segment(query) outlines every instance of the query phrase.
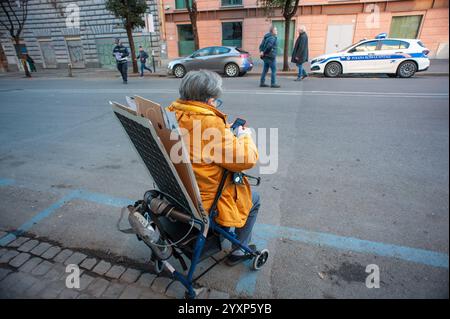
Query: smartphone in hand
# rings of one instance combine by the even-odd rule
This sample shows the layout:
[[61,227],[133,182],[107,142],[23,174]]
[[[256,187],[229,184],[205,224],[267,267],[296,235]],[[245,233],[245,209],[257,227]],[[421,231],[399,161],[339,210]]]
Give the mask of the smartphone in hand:
[[234,130],[238,128],[240,126],[244,126],[246,123],[247,122],[243,119],[239,118],[237,118],[231,126],[231,129]]

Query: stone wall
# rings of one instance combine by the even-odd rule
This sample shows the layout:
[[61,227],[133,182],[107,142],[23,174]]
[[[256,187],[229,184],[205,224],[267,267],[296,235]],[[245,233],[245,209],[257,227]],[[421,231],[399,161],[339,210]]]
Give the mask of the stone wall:
[[[75,67],[110,67],[112,55],[107,56],[107,51],[112,50],[114,38],[118,37],[122,38],[125,45],[129,47],[127,36],[120,19],[117,19],[106,10],[104,0],[84,0],[80,1],[62,0],[29,0],[28,18],[22,36],[23,41],[26,45],[29,54],[39,66],[50,68],[66,68],[71,59],[69,49],[72,53],[72,60],[82,59],[82,63],[73,63]],[[160,63],[160,21],[158,13],[158,0],[147,0],[148,12],[153,14],[155,30],[151,35],[140,29],[133,33],[136,45],[141,43],[149,52],[153,49],[156,62]],[[17,68],[17,60],[13,43],[10,38],[8,32],[0,26],[0,41],[8,61],[9,69]],[[71,4],[76,4],[80,10],[80,28],[68,28],[66,24],[66,7]],[[5,20],[5,17],[0,10],[0,19]]]

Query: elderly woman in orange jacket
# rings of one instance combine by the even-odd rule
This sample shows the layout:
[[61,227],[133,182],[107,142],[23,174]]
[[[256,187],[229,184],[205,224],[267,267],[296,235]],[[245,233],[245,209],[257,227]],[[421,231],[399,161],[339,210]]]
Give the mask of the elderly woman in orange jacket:
[[[185,132],[185,141],[188,145],[192,165],[200,191],[204,208],[207,212],[212,205],[224,170],[239,172],[252,168],[258,160],[258,151],[248,128],[238,127],[236,134],[233,134],[227,121],[227,116],[217,109],[217,100],[222,93],[222,78],[216,73],[204,70],[188,72],[181,82],[179,92],[181,97],[169,106],[168,110],[174,112],[181,130]],[[229,175],[217,206],[218,215],[215,222],[225,227],[235,227],[238,238],[244,245],[248,245],[251,239],[252,229],[255,223],[260,204],[259,195],[251,190],[249,183],[244,177],[244,184],[235,184],[232,180],[232,174]],[[248,258],[241,250],[235,250],[227,261],[227,265],[234,265]]]

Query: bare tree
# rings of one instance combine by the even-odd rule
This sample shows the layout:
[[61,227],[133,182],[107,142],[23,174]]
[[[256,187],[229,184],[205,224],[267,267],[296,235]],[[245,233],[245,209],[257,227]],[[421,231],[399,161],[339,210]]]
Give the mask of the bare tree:
[[193,33],[195,50],[199,50],[199,40],[197,24],[197,17],[198,15],[197,4],[196,0],[184,0],[185,2],[186,7],[188,11],[192,27]]
[[28,0],[17,0],[13,1],[9,0],[0,0],[0,6],[1,10],[6,18],[6,22],[4,19],[0,19],[0,23],[9,33],[15,44],[16,53],[18,58],[21,62],[23,66],[27,77],[31,77],[27,64],[25,55],[21,52],[20,45],[20,37],[25,25],[28,13]]
[[289,47],[289,43],[290,23],[291,19],[296,15],[298,8],[299,4],[299,0],[258,0],[259,5],[263,7],[268,15],[273,14],[274,9],[281,8],[282,13],[285,20],[284,48],[283,63],[283,71],[289,71],[289,63],[288,59],[289,51],[288,53]]

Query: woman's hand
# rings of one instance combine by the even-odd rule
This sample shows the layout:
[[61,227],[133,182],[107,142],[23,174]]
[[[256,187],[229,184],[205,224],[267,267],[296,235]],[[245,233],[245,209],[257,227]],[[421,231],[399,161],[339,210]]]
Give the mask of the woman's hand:
[[244,135],[247,135],[251,136],[252,134],[251,130],[249,129],[251,128],[246,128],[242,126],[239,126],[237,132],[236,136],[239,138],[240,137]]

